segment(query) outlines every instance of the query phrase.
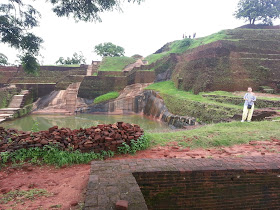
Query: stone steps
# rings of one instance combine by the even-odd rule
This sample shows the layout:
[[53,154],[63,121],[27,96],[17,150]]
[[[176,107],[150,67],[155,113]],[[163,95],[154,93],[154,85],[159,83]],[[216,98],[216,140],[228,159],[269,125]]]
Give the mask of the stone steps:
[[92,76],[93,70],[93,65],[89,65],[87,71],[87,75],[85,76]]
[[20,94],[18,95],[14,95],[9,105],[9,108],[23,108],[25,101],[26,96],[30,93],[29,92],[28,90],[22,90]]
[[19,108],[2,108],[4,109],[0,109],[0,114],[13,114],[17,111],[21,109]]

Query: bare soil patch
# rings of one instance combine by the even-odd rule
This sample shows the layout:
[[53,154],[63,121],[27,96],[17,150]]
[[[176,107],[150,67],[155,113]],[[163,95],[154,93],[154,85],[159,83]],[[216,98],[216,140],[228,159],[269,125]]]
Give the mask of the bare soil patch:
[[83,200],[84,193],[88,181],[90,169],[90,165],[79,165],[63,168],[58,168],[47,166],[40,167],[38,166],[25,165],[18,168],[14,167],[10,167],[0,170],[0,200],[5,195],[10,192],[17,190],[27,191],[33,189],[44,189],[51,195],[38,197],[33,200],[23,199],[18,197],[11,201],[6,203],[0,202],[0,209],[15,209],[19,210],[24,209],[28,210],[47,209],[79,209],[80,207],[79,203]]
[[205,149],[195,149],[191,150],[190,148],[185,148],[178,146],[177,142],[173,142],[168,145],[163,147],[159,146],[143,151],[138,152],[134,155],[129,155],[129,154],[121,156],[116,156],[110,159],[131,159],[152,158],[150,159],[167,158],[193,159],[206,158],[215,158],[232,157],[255,156],[269,155],[280,154],[280,139],[275,139],[273,138],[267,141],[251,141],[249,144],[235,145],[231,147],[224,147]]

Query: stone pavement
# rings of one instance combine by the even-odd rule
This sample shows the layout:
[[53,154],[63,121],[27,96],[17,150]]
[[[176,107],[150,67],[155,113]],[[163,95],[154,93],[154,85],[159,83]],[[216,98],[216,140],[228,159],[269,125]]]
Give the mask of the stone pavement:
[[[239,172],[244,174],[248,173],[261,174],[270,173],[278,180],[280,172],[280,155],[275,155],[271,156],[247,157],[238,158],[202,159],[142,159],[95,161],[92,162],[90,176],[87,188],[84,210],[106,210],[115,209],[115,205],[118,200],[125,200],[129,202],[128,209],[135,210],[143,210],[148,209],[145,200],[138,184],[134,176],[136,173],[148,173],[153,172],[156,174],[160,172],[165,172],[189,174],[189,176],[196,176],[197,173],[208,174],[204,176],[208,178],[209,174],[214,173],[216,177],[216,172]],[[276,201],[277,205],[280,205],[279,201]]]

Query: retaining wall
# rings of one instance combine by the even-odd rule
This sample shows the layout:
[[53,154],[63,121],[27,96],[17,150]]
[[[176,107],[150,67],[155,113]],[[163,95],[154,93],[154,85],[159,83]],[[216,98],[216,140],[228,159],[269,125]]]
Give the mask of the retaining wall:
[[115,209],[115,205],[118,200],[124,200],[128,201],[128,209],[131,210],[139,209],[143,210],[150,209],[162,209],[166,210],[171,209],[280,209],[280,155],[274,156],[212,159],[191,159],[187,160],[179,159],[148,159],[97,161],[92,161],[91,171],[86,193],[85,204],[85,210],[95,209]]

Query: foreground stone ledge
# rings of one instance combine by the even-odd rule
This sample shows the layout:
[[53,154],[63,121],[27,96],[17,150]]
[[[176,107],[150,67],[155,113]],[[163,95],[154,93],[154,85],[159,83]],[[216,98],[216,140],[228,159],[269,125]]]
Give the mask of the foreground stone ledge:
[[[248,179],[253,179],[257,183],[252,185],[258,187],[263,180],[262,176],[265,176],[265,181],[275,183],[274,195],[267,194],[267,201],[263,201],[258,205],[264,205],[264,202],[270,202],[273,207],[280,206],[280,177],[280,155],[273,155],[275,156],[232,158],[208,159],[193,159],[189,160],[183,159],[146,159],[95,161],[91,162],[91,167],[90,176],[87,188],[84,210],[99,209],[116,209],[116,203],[120,200],[124,200],[128,202],[128,209],[133,210],[143,210],[148,209],[146,202],[139,186],[141,184],[148,184],[152,191],[151,185],[161,185],[164,187],[170,187],[170,183],[176,179],[176,183],[183,184],[196,185],[200,186],[200,184],[210,186],[216,184],[227,189],[229,183],[235,181],[238,185],[243,184],[250,186]],[[194,188],[188,187],[187,189],[178,192],[178,199],[186,197],[185,192],[190,195],[200,190],[200,195],[208,192],[209,188],[195,188],[197,190],[193,191]],[[222,207],[223,206],[210,200],[214,198],[208,196],[205,200],[207,206],[210,208]],[[226,194],[224,199],[231,199],[231,195]],[[223,203],[231,205],[231,200]],[[189,204],[196,208],[195,203]],[[263,196],[260,193],[255,196]],[[237,187],[229,185],[234,189]],[[219,183],[215,183],[217,179]],[[186,204],[182,203],[182,207]],[[166,209],[163,207],[160,209]]]

